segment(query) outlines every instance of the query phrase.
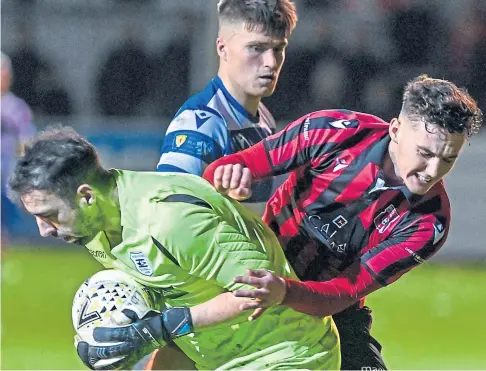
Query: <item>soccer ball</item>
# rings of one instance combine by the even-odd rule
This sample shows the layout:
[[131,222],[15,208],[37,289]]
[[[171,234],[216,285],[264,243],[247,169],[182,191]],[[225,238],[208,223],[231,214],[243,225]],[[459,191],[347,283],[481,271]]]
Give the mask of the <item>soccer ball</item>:
[[[154,292],[143,286],[128,274],[118,270],[103,270],[95,274],[86,280],[77,291],[74,298],[72,309],[72,319],[75,330],[80,339],[94,345],[98,343],[94,340],[93,335],[94,328],[99,326],[114,327],[113,315],[118,315],[122,307],[128,307],[134,309],[137,314],[144,313],[156,308],[156,298]],[[130,323],[128,317],[126,324]],[[120,325],[119,320],[115,323]]]

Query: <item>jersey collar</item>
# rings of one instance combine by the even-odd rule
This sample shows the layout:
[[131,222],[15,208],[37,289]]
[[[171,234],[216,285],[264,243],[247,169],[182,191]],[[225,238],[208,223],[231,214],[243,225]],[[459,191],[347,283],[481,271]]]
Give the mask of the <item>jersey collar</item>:
[[254,123],[258,123],[259,119],[258,115],[253,115],[244,108],[229,92],[225,87],[220,77],[218,76],[213,79],[213,81],[217,88],[221,90],[223,94],[228,101],[239,113],[243,115],[249,120]]

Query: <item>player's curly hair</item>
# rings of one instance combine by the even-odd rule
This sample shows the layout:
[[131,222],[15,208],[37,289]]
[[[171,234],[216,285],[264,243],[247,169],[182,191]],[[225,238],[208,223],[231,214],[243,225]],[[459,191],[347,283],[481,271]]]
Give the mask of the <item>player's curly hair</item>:
[[248,31],[252,31],[262,28],[265,34],[278,37],[289,37],[296,25],[298,20],[295,4],[289,0],[220,0],[217,7],[218,11],[218,16],[220,24],[226,22],[244,21]]
[[13,173],[8,182],[8,189],[9,197],[14,201],[18,202],[20,197],[35,190],[46,191],[60,197],[73,204],[78,186],[94,179],[101,181],[111,174],[101,166],[96,149],[86,140],[70,127],[52,126],[37,134],[25,145],[24,152],[18,160]]
[[411,119],[415,121],[421,121],[425,123],[427,130],[429,125],[437,125],[447,130],[451,133],[466,133],[467,138],[475,134],[479,131],[483,121],[483,115],[476,102],[465,89],[458,88],[456,85],[449,81],[440,79],[435,79],[423,74],[412,80],[406,85],[403,96],[402,111]]

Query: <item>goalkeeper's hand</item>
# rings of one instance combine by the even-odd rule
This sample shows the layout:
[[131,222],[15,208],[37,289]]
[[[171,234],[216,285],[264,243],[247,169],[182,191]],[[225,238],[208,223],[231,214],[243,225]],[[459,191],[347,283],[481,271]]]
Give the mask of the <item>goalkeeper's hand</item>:
[[116,343],[112,345],[91,345],[83,341],[77,342],[77,353],[85,365],[94,370],[115,369],[129,369],[144,356],[172,341],[173,339],[190,333],[193,329],[189,308],[180,307],[169,309],[163,312],[150,311],[142,317],[130,309],[123,309],[122,314],[133,321],[128,325],[113,327],[98,327],[94,329],[93,336],[95,341],[102,343]]

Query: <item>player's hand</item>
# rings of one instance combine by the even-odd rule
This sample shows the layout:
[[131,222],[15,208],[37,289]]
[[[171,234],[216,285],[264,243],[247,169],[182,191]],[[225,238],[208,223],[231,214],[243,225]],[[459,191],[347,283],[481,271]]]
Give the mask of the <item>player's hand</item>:
[[237,276],[234,281],[238,283],[243,283],[255,287],[255,289],[249,290],[238,290],[233,293],[235,297],[244,297],[256,299],[249,303],[245,303],[240,306],[240,310],[246,310],[255,309],[249,319],[250,320],[256,319],[263,313],[265,309],[271,306],[281,304],[285,298],[287,286],[284,279],[266,270],[249,270],[247,276]]
[[244,167],[240,164],[230,164],[226,165],[221,165],[215,169],[213,183],[216,190],[221,193],[227,195],[236,200],[241,201],[250,198],[252,194],[251,188],[252,182],[252,176],[250,170]]
[[[164,346],[175,338],[188,334],[193,330],[192,321],[189,308],[181,307],[167,309],[161,313],[153,310],[146,313],[142,318],[134,310],[126,308],[122,310],[123,315],[113,316],[114,322],[125,324],[117,327],[98,327],[93,330],[94,341],[101,343],[114,343],[102,345],[91,345],[85,342],[78,342],[77,347],[78,354],[85,365],[95,370],[114,369],[129,369],[144,356],[159,348]],[[127,325],[127,318],[132,322]]]
[[94,329],[93,336],[95,341],[99,343],[114,343],[111,345],[107,344],[103,345],[92,345],[82,341],[78,341],[76,345],[78,355],[84,364],[91,369],[96,370],[129,369],[139,360],[144,356],[156,349],[164,346],[170,339],[162,323],[162,316],[160,312],[152,311],[148,312],[141,320],[136,313],[130,309],[122,309],[123,317],[128,318],[134,322],[127,325],[115,327],[98,327]]

